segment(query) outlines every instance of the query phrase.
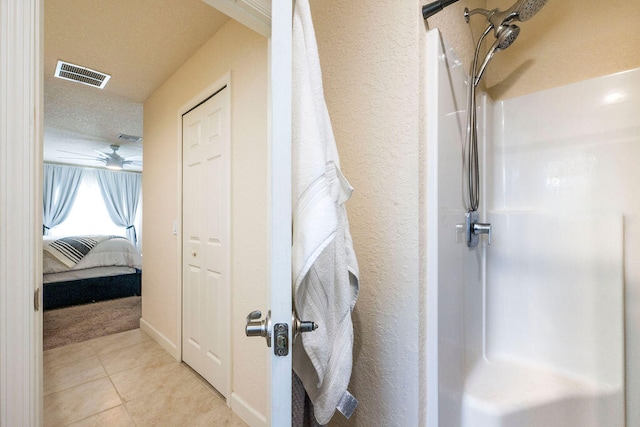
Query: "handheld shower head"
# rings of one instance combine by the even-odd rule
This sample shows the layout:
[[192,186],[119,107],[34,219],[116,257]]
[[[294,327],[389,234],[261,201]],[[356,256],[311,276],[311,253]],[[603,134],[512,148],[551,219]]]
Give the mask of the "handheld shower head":
[[506,49],[516,40],[520,32],[520,28],[514,24],[503,26],[498,35],[496,40],[489,50],[483,61],[483,62],[473,81],[474,86],[478,85],[486,68],[496,52]]
[[[490,11],[485,9],[475,9],[470,11],[465,8],[464,16],[468,23],[471,15],[480,14],[486,17],[489,22],[489,25],[478,42],[474,64],[472,71],[474,85],[478,84],[488,64],[492,58],[495,52],[506,49],[513,43],[520,33],[520,28],[512,22],[516,21],[525,21],[533,17],[546,4],[548,0],[518,0],[515,4],[505,11],[494,9]],[[477,58],[482,41],[484,36],[493,29],[496,40],[485,57],[479,71],[476,73]]]
[[520,27],[514,24],[513,24],[504,28],[497,38],[496,42],[498,45],[495,51],[500,51],[505,49],[509,47],[515,40],[518,36],[520,32]]

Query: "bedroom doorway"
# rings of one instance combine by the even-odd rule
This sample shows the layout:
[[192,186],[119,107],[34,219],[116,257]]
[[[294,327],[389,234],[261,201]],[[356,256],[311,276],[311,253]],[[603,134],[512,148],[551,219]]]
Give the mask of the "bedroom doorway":
[[[0,13],[2,31],[2,59],[10,58],[15,67],[8,67],[6,73],[0,73],[1,86],[14,88],[3,96],[6,105],[16,106],[3,112],[0,145],[2,163],[9,166],[0,170],[7,191],[0,191],[0,204],[7,215],[1,225],[0,244],[6,247],[11,241],[11,251],[0,251],[2,260],[15,262],[0,262],[0,276],[8,280],[0,280],[0,290],[4,297],[0,303],[0,325],[6,325],[2,334],[0,381],[3,390],[7,392],[0,409],[0,425],[42,425],[42,386],[41,311],[34,311],[34,300],[38,301],[41,244],[40,236],[42,137],[42,43],[42,0],[8,0],[2,3],[2,11],[10,9],[16,13]],[[278,40],[274,30],[273,45],[270,55],[273,70],[284,71],[282,77],[280,71],[271,74],[278,77],[270,84],[273,146],[285,145],[279,150],[273,150],[275,167],[270,170],[268,179],[279,183],[288,176],[286,143],[290,140],[290,123],[283,119],[290,115],[290,92],[281,89],[290,85],[290,62],[281,60],[290,55],[290,40]],[[289,321],[291,313],[291,297],[284,292],[290,288],[290,280],[280,280],[269,286],[278,297],[272,300],[272,314],[277,321]],[[285,375],[272,375],[270,395],[279,396],[272,402],[271,417],[277,412],[285,413],[280,419],[291,419],[285,412],[290,399],[282,398],[290,388],[290,378]],[[272,278],[288,278],[290,268],[280,255],[290,249],[290,239],[281,238],[284,233],[276,233],[271,248],[284,249],[275,251],[271,264]],[[272,217],[273,223],[284,232],[289,228],[284,220],[290,213],[290,209],[282,200],[290,196],[290,191],[280,191],[273,195],[273,204],[281,213]],[[274,27],[290,32],[291,6],[288,2],[274,2]],[[276,357],[269,351],[273,358],[273,372],[291,373],[291,357]],[[24,282],[34,286],[8,286],[12,284]],[[271,425],[284,425],[282,421]],[[263,360],[259,353],[256,360]],[[173,285],[175,276],[170,279]]]
[[223,395],[229,398],[230,370],[230,229],[230,143],[229,92],[228,79],[214,90],[213,94],[182,115],[183,148],[182,171],[183,176],[182,235],[182,359],[201,375]]

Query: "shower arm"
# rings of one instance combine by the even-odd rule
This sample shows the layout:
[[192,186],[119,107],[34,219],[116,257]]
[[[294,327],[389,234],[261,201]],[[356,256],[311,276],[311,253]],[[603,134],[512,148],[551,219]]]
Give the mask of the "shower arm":
[[471,10],[465,7],[464,14],[465,22],[469,23],[471,15],[482,15],[486,18],[490,25],[494,30],[496,38],[503,28],[508,26],[516,20],[519,20],[519,13],[510,9],[506,11],[501,11],[497,8],[492,10],[478,8]]
[[479,8],[474,9],[470,10],[467,8],[466,7],[464,13],[464,17],[467,23],[469,23],[470,16],[477,14],[481,14],[486,17],[489,22],[491,22],[490,20],[493,15],[499,11],[497,8],[490,11],[485,9]]

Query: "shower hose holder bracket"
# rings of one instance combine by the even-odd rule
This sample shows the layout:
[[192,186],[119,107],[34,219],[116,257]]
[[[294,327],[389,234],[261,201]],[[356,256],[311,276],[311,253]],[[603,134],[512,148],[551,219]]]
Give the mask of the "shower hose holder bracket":
[[482,234],[488,234],[488,244],[490,245],[492,240],[491,235],[491,224],[487,223],[480,223],[478,211],[468,211],[465,215],[465,228],[467,247],[472,248],[478,246],[481,233]]

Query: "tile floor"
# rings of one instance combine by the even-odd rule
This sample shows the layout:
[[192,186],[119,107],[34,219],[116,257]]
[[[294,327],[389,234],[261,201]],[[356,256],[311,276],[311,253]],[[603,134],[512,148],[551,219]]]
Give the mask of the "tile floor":
[[44,426],[246,426],[232,411],[212,387],[185,365],[177,362],[143,332],[134,330],[49,350],[44,352]]

